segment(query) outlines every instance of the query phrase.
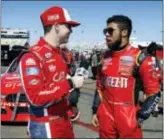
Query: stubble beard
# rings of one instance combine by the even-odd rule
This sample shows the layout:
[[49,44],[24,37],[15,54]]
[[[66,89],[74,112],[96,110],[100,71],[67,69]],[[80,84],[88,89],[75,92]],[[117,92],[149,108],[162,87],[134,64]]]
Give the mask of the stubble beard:
[[108,48],[112,51],[116,51],[120,49],[120,46],[122,42],[121,37],[121,35],[114,43],[108,44]]

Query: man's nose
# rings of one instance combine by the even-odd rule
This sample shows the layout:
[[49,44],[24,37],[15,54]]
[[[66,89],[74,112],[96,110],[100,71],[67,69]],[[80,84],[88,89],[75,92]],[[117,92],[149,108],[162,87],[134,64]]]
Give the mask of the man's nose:
[[111,36],[107,31],[105,34],[105,36],[109,37],[110,36]]

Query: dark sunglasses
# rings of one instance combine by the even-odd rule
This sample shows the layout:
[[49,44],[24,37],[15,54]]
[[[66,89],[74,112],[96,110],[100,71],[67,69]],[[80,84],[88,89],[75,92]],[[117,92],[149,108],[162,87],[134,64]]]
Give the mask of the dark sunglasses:
[[112,35],[114,30],[116,29],[113,28],[106,28],[103,30],[103,34],[106,35],[107,32],[109,35]]
[[64,23],[60,23],[60,25],[65,25],[68,29],[72,29],[72,25]]

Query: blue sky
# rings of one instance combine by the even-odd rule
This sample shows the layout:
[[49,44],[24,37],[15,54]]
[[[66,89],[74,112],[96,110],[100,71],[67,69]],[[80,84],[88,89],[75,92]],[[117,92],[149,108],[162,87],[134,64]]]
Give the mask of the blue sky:
[[132,33],[132,36],[137,36],[138,40],[146,40],[161,41],[162,37],[162,1],[80,1],[82,2],[76,1],[38,1],[40,2],[34,1],[2,1],[2,28],[19,28],[26,29],[30,30],[31,36],[31,43],[36,42],[39,36],[43,36],[43,32],[41,22],[39,17],[42,12],[48,8],[55,5],[64,7],[68,10],[72,18],[73,19],[79,21],[82,25],[73,29],[73,33],[71,36],[70,41],[95,41],[104,40],[104,37],[102,31],[105,27],[107,18],[115,14],[123,14],[128,16],[132,19],[133,23],[133,31],[137,31]]

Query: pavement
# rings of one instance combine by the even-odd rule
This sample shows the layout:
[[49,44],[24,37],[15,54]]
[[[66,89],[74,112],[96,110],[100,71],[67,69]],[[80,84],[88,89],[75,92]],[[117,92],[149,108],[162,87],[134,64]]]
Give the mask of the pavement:
[[[95,88],[95,81],[91,79],[87,79],[89,80],[85,81],[84,86],[81,90],[81,94],[79,99],[78,106],[81,112],[80,120],[79,124],[75,123],[72,125],[74,126],[75,138],[87,138],[85,139],[89,138],[93,139],[94,138],[98,138],[98,134],[91,124],[92,112],[91,108],[93,100]],[[143,132],[144,138],[155,139],[162,139],[163,137],[163,115],[159,115],[158,117],[151,117],[143,123]],[[1,138],[9,138],[7,139],[16,138],[29,138],[27,134],[26,133],[26,123],[24,124],[12,124],[6,123],[1,125]],[[161,100],[161,105],[163,105],[163,100]]]

